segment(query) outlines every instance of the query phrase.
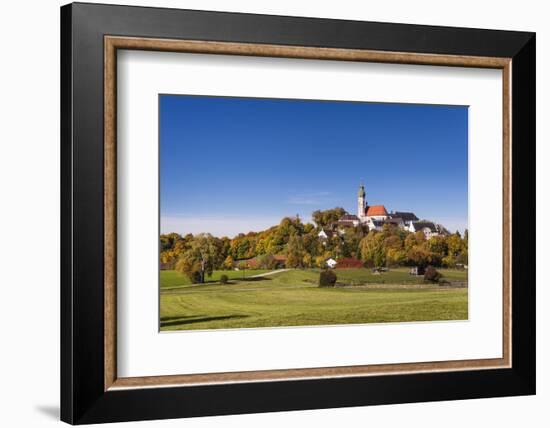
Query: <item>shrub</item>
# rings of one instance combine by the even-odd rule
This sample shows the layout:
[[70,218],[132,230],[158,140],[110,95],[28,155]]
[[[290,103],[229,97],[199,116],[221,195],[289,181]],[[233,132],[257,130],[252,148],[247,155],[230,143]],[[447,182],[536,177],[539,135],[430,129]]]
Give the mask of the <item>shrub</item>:
[[425,271],[424,276],[424,280],[427,281],[437,283],[442,277],[441,273],[440,273],[432,266],[428,266]]
[[337,278],[336,274],[331,270],[324,270],[320,272],[319,283],[319,287],[332,287],[335,285]]
[[229,279],[227,275],[223,274],[220,277],[220,283],[223,284],[227,284]]
[[439,285],[442,286],[447,286],[451,285],[450,281],[448,281],[448,280],[444,278],[440,278],[439,281]]

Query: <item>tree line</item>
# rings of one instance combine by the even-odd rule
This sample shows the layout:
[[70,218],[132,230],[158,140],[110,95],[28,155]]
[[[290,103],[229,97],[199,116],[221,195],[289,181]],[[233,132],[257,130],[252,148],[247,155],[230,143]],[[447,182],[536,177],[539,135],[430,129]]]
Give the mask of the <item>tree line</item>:
[[369,231],[366,225],[342,227],[328,239],[322,241],[317,235],[322,228],[327,229],[346,212],[341,208],[335,208],[330,210],[316,211],[311,215],[315,224],[302,222],[299,217],[294,218],[286,217],[277,225],[260,232],[241,233],[233,238],[224,237],[218,238],[209,234],[183,235],[174,233],[160,235],[160,261],[165,267],[172,268],[187,275],[193,282],[201,283],[215,270],[229,270],[236,267],[247,268],[247,260],[255,258],[255,267],[265,269],[271,269],[278,265],[274,255],[284,255],[286,268],[325,268],[327,259],[355,258],[362,261],[366,267],[399,266],[438,266],[454,267],[459,264],[468,265],[468,237],[467,230],[462,237],[459,232],[445,236],[434,236],[427,240],[422,232],[411,233],[392,225],[385,225],[382,231]]

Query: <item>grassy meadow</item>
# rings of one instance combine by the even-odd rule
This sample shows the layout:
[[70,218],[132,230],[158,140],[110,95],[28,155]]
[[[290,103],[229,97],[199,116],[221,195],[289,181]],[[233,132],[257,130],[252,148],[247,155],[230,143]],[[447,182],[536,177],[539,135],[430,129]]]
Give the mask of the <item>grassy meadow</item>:
[[[191,285],[191,282],[188,277],[173,270],[162,270],[160,273],[160,285],[161,289],[165,289]],[[219,282],[221,275],[226,274],[230,280],[235,279],[245,279],[252,276],[269,272],[268,270],[263,270],[257,269],[259,270],[231,271],[214,271],[212,277],[205,277],[206,284]]]
[[[186,277],[174,271],[161,271],[160,318],[160,330],[185,330],[318,325],[450,320],[463,320],[468,318],[468,288],[464,287],[425,284],[422,277],[409,276],[407,268],[398,268],[377,275],[368,269],[344,269],[335,271],[338,277],[337,286],[333,288],[318,288],[319,269],[272,271],[252,270],[243,271],[216,271],[206,284],[191,284]],[[452,283],[458,282],[467,283],[467,271],[441,269],[444,278]],[[218,282],[223,273],[231,279],[228,284],[223,285]],[[253,278],[253,275],[267,274],[267,276]]]

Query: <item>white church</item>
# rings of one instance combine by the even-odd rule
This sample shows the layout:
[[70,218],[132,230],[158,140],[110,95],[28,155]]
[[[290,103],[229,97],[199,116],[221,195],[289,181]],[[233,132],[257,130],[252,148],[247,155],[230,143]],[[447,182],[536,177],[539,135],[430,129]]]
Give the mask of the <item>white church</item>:
[[359,187],[357,198],[357,215],[347,214],[341,217],[331,230],[321,230],[318,235],[321,240],[327,239],[336,234],[342,234],[344,226],[352,226],[356,227],[360,224],[364,224],[368,226],[369,230],[374,230],[381,231],[385,224],[389,224],[394,225],[410,232],[422,231],[427,239],[432,237],[447,233],[445,229],[441,226],[428,221],[419,221],[419,218],[412,212],[387,211],[384,205],[369,205],[366,199],[366,193],[363,183]]

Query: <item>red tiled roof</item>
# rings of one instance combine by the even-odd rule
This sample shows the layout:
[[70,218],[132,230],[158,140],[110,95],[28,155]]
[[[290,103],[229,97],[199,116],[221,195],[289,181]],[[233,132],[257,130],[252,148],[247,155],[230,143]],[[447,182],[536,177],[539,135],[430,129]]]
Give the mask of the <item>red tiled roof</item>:
[[338,269],[339,269],[362,268],[364,263],[357,259],[353,258],[344,258],[339,260],[338,261],[336,267]]
[[382,205],[376,205],[374,206],[369,206],[367,212],[366,211],[366,216],[387,216],[388,214],[384,206]]

